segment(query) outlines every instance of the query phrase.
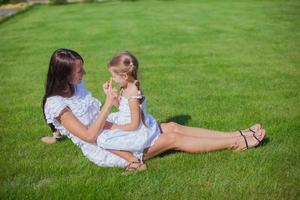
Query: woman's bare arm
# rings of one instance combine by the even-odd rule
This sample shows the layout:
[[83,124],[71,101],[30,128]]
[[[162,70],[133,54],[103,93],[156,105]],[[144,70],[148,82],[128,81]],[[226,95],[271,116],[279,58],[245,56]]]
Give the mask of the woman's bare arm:
[[81,123],[79,119],[72,113],[70,109],[67,108],[63,110],[63,112],[59,115],[58,119],[63,126],[65,128],[71,133],[85,141],[90,142],[96,142],[96,140],[98,136],[102,131],[106,122],[106,120],[113,104],[113,102],[117,97],[117,92],[116,90],[112,88],[112,82],[110,81],[109,80],[108,87],[106,94],[106,100],[103,106],[99,115],[93,123],[88,127]]
[[90,127],[88,127],[81,123],[77,118],[72,112],[70,109],[66,108],[61,114],[58,118],[58,119],[63,126],[65,128],[70,132],[81,139],[87,142],[96,142],[96,140],[99,134],[103,129],[104,126],[106,122],[106,119],[109,113],[110,113],[111,105],[107,104],[104,104],[101,110],[100,114],[92,124]]

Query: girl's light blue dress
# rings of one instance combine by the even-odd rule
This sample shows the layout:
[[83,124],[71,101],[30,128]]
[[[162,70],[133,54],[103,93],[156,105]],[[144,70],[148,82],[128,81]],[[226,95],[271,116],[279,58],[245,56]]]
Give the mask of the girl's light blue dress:
[[[56,129],[58,129],[62,135],[66,136],[72,140],[72,142],[80,147],[84,155],[90,160],[96,164],[100,166],[118,166],[123,167],[127,165],[127,161],[111,153],[103,148],[99,146],[95,143],[88,143],[77,137],[64,128],[57,119],[61,112],[61,111],[68,107],[73,113],[84,125],[89,126],[91,125],[99,114],[101,104],[96,98],[92,97],[91,93],[85,89],[83,82],[75,86],[75,93],[73,97],[67,98],[59,96],[48,97],[44,108],[47,123],[52,123]],[[137,144],[131,145],[127,145],[131,148],[127,150],[133,150],[134,155],[140,158],[142,156],[141,151],[142,147],[150,146],[154,143],[159,136],[160,132],[158,125],[154,118],[147,114],[146,121],[149,125],[149,128],[154,131],[150,134],[148,131],[145,135],[150,137],[148,139],[144,138],[143,146]],[[110,114],[107,120],[113,123],[118,123],[122,122],[123,117],[120,118],[123,114],[119,112]],[[104,132],[103,136],[110,133],[122,135],[122,131],[118,130],[105,130],[99,135],[101,136]],[[104,137],[102,142],[98,136],[99,144],[106,144],[103,141],[110,141],[109,137]],[[120,148],[127,146],[122,144]],[[115,141],[119,141],[118,139]]]
[[[104,130],[98,137],[97,141],[97,145],[105,149],[121,150],[142,153],[144,149],[151,146],[157,138],[159,136],[160,130],[156,121],[152,116],[146,113],[146,98],[140,106],[140,107],[144,114],[145,118],[145,125],[141,120],[139,126],[136,130],[130,131],[125,131],[118,129],[108,130]],[[112,121],[116,124],[121,125],[126,124],[131,122],[131,114],[129,104],[129,100],[122,95],[120,99],[119,112],[110,114],[110,121]],[[129,98],[139,99],[143,97],[141,95],[137,96],[133,96]]]

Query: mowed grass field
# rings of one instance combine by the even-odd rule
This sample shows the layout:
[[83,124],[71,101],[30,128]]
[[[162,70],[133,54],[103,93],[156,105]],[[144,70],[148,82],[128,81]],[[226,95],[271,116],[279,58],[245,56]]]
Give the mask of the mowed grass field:
[[[178,0],[174,1],[143,0],[132,2],[113,1],[104,3],[74,4],[59,6],[42,5],[33,7],[27,11],[0,24],[0,199],[263,199],[299,199],[300,191],[300,148],[300,5],[300,1],[255,0],[235,1]],[[125,177],[121,176],[122,168],[104,168],[97,166],[84,157],[80,149],[67,139],[52,145],[43,144],[39,138],[51,132],[43,119],[41,103],[49,60],[53,51],[61,47],[74,49],[84,57],[86,73],[85,77],[86,85],[93,95],[103,101],[102,85],[109,77],[106,67],[107,60],[114,54],[122,50],[130,50],[137,56],[140,62],[141,82],[143,90],[147,97],[147,110],[161,122],[173,121],[190,126],[194,126],[225,131],[230,131],[246,128],[259,121],[267,129],[267,138],[261,147],[240,153],[227,151],[193,154],[173,152],[148,160],[148,171]]]

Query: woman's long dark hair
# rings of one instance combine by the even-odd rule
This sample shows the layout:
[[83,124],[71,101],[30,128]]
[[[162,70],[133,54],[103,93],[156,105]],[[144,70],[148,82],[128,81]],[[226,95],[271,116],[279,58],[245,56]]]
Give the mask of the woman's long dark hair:
[[[76,60],[80,60],[83,64],[83,58],[76,52],[72,50],[62,48],[55,51],[52,55],[50,61],[47,75],[45,83],[45,93],[42,102],[42,107],[45,121],[46,120],[45,113],[44,109],[47,98],[56,95],[61,96],[74,95],[74,89],[73,85],[69,81],[72,75],[74,67],[76,63]],[[52,124],[48,124],[53,132],[56,130]]]

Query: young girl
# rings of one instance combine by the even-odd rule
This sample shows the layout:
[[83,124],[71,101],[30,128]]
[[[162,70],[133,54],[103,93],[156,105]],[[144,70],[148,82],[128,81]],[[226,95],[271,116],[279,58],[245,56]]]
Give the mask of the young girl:
[[[120,85],[120,95],[118,100],[114,102],[115,106],[119,108],[119,111],[110,115],[108,121],[114,122],[109,129],[105,130],[98,136],[97,141],[98,146],[108,150],[120,156],[121,151],[126,151],[135,152],[137,157],[142,160],[144,150],[152,145],[156,140],[160,134],[160,130],[157,122],[152,116],[146,113],[146,101],[145,96],[143,96],[138,78],[138,62],[134,55],[126,51],[118,54],[111,59],[108,64],[108,69],[111,75],[113,81],[114,81]],[[129,171],[140,170],[140,168],[146,166],[136,165],[138,163],[130,163],[126,170]],[[104,85],[104,91],[108,90],[108,83]]]

